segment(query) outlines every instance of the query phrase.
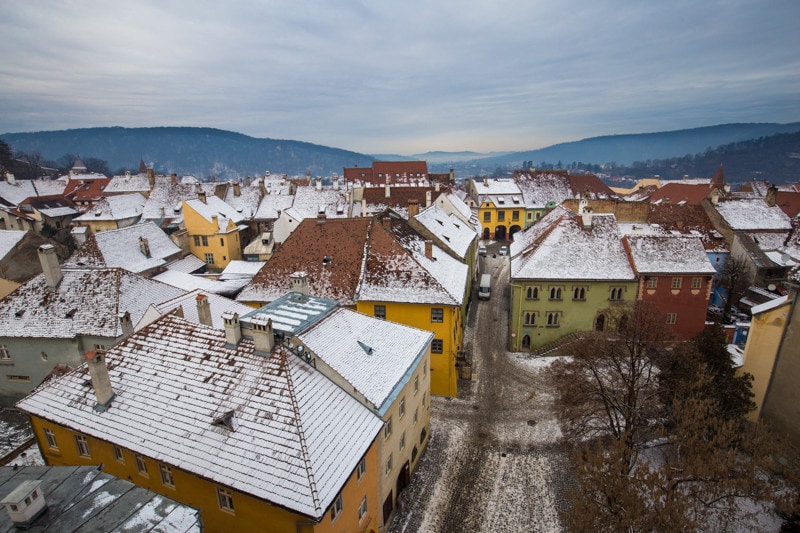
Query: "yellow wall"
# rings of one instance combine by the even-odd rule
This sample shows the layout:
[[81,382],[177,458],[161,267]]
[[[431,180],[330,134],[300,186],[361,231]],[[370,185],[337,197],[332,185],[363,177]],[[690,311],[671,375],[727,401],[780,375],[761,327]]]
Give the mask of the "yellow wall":
[[[384,305],[386,309],[386,320],[428,331],[434,332],[434,340],[443,340],[443,348],[442,353],[432,353],[430,366],[431,374],[431,394],[455,397],[457,390],[457,373],[455,365],[457,353],[462,350],[463,334],[461,307],[430,304],[419,304],[367,301],[359,301],[355,310],[371,316],[375,315],[375,305]],[[431,308],[442,308],[444,316],[441,323],[431,321]]]
[[[484,202],[479,208],[478,218],[481,224],[481,236],[484,228],[488,228],[493,236],[498,225],[506,227],[506,239],[508,239],[510,228],[513,226],[517,226],[521,229],[530,224],[526,222],[526,208],[522,203],[511,206],[498,207],[492,202]],[[517,220],[513,219],[513,212],[517,213]],[[489,213],[489,220],[485,221],[486,213]],[[503,220],[499,219],[502,212]]]
[[[123,448],[124,463],[116,460],[112,443],[86,436],[91,457],[79,456],[74,438],[76,432],[39,418],[31,416],[32,426],[45,462],[49,465],[64,466],[103,465],[104,471],[200,510],[204,528],[208,532],[268,531],[292,533],[299,531],[322,533],[346,531],[365,531],[371,528],[377,530],[379,506],[377,482],[378,476],[377,445],[374,441],[366,455],[367,467],[365,475],[359,480],[356,471],[352,473],[342,491],[343,510],[332,523],[329,509],[319,523],[311,523],[308,517],[285,510],[253,497],[225,487],[232,494],[234,513],[219,508],[216,488],[221,485],[174,467],[170,467],[175,488],[163,484],[161,476],[159,462],[146,457],[148,476],[139,473],[134,453]],[[44,432],[45,427],[53,431],[59,449],[49,448]],[[368,514],[358,523],[358,507],[366,494],[368,505]]]
[[[236,224],[229,220],[225,233],[220,233],[217,222],[210,222],[190,207],[184,201],[183,206],[184,222],[187,232],[190,252],[199,259],[206,261],[206,254],[213,254],[215,263],[207,265],[209,270],[222,270],[233,260],[242,260],[240,236]],[[195,236],[200,238],[199,244],[195,244]],[[207,244],[203,244],[204,237]]]
[[744,361],[743,366],[737,370],[737,374],[748,373],[752,374],[754,378],[752,390],[754,394],[753,400],[756,404],[756,408],[748,414],[748,418],[754,421],[759,418],[768,386],[771,378],[778,349],[791,305],[787,303],[776,308],[759,313],[752,317],[751,324],[743,357]]
[[116,221],[112,220],[96,220],[98,221],[90,220],[84,221],[79,221],[74,224],[77,226],[81,226],[88,227],[92,233],[97,233],[110,230],[118,229],[118,225]]

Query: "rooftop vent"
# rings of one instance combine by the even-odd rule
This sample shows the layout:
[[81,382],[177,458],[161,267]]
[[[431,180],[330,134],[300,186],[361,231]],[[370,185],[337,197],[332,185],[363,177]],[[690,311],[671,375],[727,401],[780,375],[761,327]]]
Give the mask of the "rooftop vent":
[[357,341],[358,345],[364,350],[367,355],[372,355],[373,351],[372,347],[360,341]]
[[231,431],[236,431],[239,425],[235,413],[236,412],[232,410],[225,413],[219,417],[214,420],[213,424],[214,426],[225,427]]
[[322,262],[323,266],[329,266],[332,262],[332,256],[326,255],[323,258]]
[[8,514],[15,527],[20,528],[28,528],[42,514],[46,511],[47,507],[44,496],[40,487],[42,480],[27,480],[19,483],[19,485],[0,501],[6,508]]

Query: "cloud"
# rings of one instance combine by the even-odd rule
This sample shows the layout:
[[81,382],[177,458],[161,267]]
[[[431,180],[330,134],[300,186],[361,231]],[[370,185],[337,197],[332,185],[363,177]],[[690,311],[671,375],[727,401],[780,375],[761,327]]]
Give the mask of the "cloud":
[[800,4],[792,0],[737,0],[675,1],[655,5],[630,0],[500,1],[381,2],[376,0],[330,2],[215,2],[147,1],[113,4],[87,0],[70,2],[13,0],[0,4],[3,61],[0,65],[0,131],[27,131],[108,125],[137,126],[184,125],[219,127],[255,136],[302,140],[364,152],[416,153],[431,150],[523,150],[600,134],[657,131],[740,121],[800,121],[798,38],[793,24],[800,18]]

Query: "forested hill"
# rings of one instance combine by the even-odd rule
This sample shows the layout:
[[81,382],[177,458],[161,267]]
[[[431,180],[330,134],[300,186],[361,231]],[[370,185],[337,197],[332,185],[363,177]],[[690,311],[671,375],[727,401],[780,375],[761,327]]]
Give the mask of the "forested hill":
[[258,139],[241,134],[212,128],[172,127],[134,128],[104,127],[27,133],[9,133],[0,135],[11,147],[15,153],[40,154],[43,161],[58,163],[65,155],[98,158],[106,161],[110,170],[115,173],[121,169],[138,170],[140,159],[154,166],[157,172],[167,173],[192,174],[199,178],[214,176],[225,178],[248,175],[262,175],[266,170],[303,176],[307,171],[314,175],[328,175],[334,172],[341,173],[344,167],[358,166],[371,166],[373,158],[364,154],[292,140]]

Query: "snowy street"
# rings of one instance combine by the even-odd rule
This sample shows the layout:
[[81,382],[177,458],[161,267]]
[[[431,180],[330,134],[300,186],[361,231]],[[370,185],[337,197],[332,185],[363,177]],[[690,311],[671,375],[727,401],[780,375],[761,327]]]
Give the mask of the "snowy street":
[[552,397],[540,372],[542,361],[506,352],[509,297],[507,256],[493,256],[494,244],[486,258],[481,258],[482,272],[492,274],[493,290],[491,299],[483,302],[473,298],[465,334],[465,352],[473,357],[473,382],[459,380],[459,398],[433,397],[431,412],[432,439],[410,486],[402,495],[403,505],[392,525],[391,532],[521,531],[554,532],[563,530],[558,517],[558,506],[563,505],[565,492],[572,482],[567,455],[558,442],[560,434],[558,423],[550,409]]

